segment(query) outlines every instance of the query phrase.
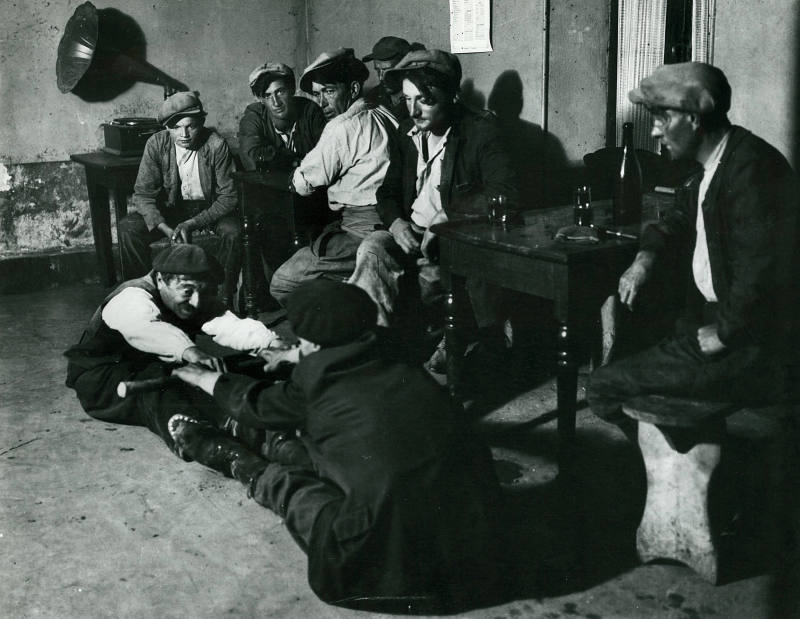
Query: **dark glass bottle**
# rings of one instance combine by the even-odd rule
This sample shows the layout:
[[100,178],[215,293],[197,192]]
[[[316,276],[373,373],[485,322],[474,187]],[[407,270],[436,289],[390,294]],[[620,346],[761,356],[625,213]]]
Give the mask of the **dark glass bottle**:
[[613,211],[613,225],[618,226],[641,223],[642,213],[642,176],[641,169],[633,142],[633,123],[624,123],[623,127],[622,160],[618,174],[615,180],[615,185]]

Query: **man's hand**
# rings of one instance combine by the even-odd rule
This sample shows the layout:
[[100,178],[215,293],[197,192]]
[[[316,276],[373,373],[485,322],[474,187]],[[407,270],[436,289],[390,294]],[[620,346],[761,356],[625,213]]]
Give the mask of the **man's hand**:
[[221,375],[221,372],[208,370],[198,365],[188,365],[173,369],[172,375],[186,383],[194,386],[213,396],[213,392],[217,381]]
[[619,280],[618,291],[621,302],[632,310],[634,302],[642,285],[649,279],[652,266],[655,256],[653,252],[645,251],[640,251],[629,268],[623,273]]
[[420,245],[413,231],[412,223],[401,218],[396,218],[389,227],[389,232],[393,235],[394,239],[404,252],[409,255],[420,253]]
[[196,346],[189,347],[183,352],[182,361],[190,364],[194,364],[204,366],[212,370],[217,371],[221,370],[221,363],[219,359],[206,353]]
[[725,345],[720,339],[718,335],[718,329],[716,323],[698,328],[697,335],[698,343],[702,352],[707,355],[712,355],[721,352],[726,349]]
[[174,233],[174,229],[166,224],[162,222],[162,223],[158,224],[157,229],[162,232],[164,236],[171,240]]
[[264,372],[270,372],[274,371],[283,365],[296,365],[300,359],[300,351],[298,346],[286,349],[264,349],[257,352],[258,356],[262,358],[266,362],[263,368]]
[[192,220],[186,220],[176,225],[170,238],[171,242],[174,244],[186,244],[191,242],[191,233],[195,227]]

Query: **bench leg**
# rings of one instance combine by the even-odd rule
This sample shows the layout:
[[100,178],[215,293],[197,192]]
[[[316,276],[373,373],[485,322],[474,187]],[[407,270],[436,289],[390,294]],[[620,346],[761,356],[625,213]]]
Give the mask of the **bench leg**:
[[639,444],[643,455],[647,477],[647,498],[643,516],[637,531],[637,550],[643,562],[659,558],[673,559],[686,564],[705,579],[716,585],[718,578],[718,553],[713,542],[709,518],[708,494],[710,478],[720,462],[721,446],[713,443],[699,443],[683,454],[674,450],[657,427],[649,423],[639,422]]

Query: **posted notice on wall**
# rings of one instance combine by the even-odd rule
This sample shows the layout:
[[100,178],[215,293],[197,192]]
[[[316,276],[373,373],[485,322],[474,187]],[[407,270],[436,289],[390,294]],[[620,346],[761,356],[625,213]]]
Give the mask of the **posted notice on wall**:
[[450,44],[452,53],[493,52],[490,39],[490,0],[450,0]]

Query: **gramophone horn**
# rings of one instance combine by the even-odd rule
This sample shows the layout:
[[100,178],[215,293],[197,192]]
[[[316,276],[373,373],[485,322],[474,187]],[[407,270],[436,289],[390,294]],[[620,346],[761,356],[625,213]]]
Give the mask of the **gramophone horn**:
[[106,27],[129,32],[138,28],[130,18],[113,9],[97,10],[92,3],[87,1],[78,7],[67,23],[58,47],[56,68],[58,87],[62,93],[73,91],[87,100],[109,99],[124,91],[137,81],[161,85],[165,92],[165,97],[179,90],[188,90],[187,86],[149,64],[146,60],[135,58],[106,43],[106,39],[117,40],[120,36],[112,31],[111,36],[100,35],[106,25],[103,21],[112,22]]

